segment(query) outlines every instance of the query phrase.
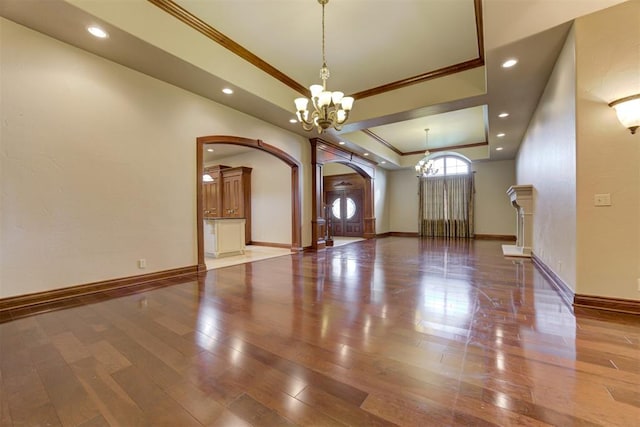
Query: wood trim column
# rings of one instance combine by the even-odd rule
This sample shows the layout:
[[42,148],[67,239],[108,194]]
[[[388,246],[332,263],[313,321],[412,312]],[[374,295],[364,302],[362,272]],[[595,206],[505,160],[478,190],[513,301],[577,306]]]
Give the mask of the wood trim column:
[[318,161],[318,144],[319,138],[310,139],[311,149],[312,183],[312,189],[313,193],[312,202],[312,248],[317,251],[326,247],[325,235],[326,237],[326,224],[325,211],[323,201],[323,163]]
[[291,165],[291,186],[292,196],[291,205],[292,211],[291,213],[292,217],[292,241],[291,250],[297,252],[303,251],[302,243],[301,222],[301,215],[300,184],[300,172],[298,164],[295,165]]
[[376,237],[376,229],[375,224],[376,220],[375,216],[374,181],[371,177],[365,177],[363,204],[364,216],[364,226],[363,237],[367,239],[371,239]]

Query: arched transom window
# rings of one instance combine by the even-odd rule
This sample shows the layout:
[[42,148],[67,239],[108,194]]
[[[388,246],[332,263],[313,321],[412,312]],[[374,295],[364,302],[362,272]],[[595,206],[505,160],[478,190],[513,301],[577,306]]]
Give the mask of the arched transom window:
[[429,175],[435,177],[440,176],[463,175],[470,173],[470,162],[456,156],[444,155],[432,159],[433,163],[433,169],[438,171],[435,174]]

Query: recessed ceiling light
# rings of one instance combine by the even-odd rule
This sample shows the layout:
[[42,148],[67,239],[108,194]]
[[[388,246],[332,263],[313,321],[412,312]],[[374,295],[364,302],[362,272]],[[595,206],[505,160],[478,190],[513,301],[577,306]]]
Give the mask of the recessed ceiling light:
[[505,136],[505,133],[498,133],[496,136],[499,138],[501,138]]
[[340,141],[339,144],[340,145],[344,145],[347,144],[343,141]]
[[369,153],[366,153],[365,151],[364,156],[369,156]]
[[502,63],[502,67],[504,68],[508,68],[512,67],[518,63],[518,60],[513,58],[511,59],[509,59]]
[[503,147],[498,147],[497,146],[496,151],[502,151],[503,149]]
[[87,26],[87,31],[94,36],[98,38],[106,38],[108,37],[108,33],[101,28],[96,26],[89,26],[88,28]]
[[291,123],[297,123],[298,121],[297,119],[293,118],[288,121]]
[[212,148],[208,148],[207,151],[210,152],[214,152],[214,149]]
[[386,164],[386,161],[382,160],[384,161],[381,161],[381,164]]
[[223,87],[222,92],[228,95],[232,94],[234,93],[232,89],[228,88],[224,88]]
[[505,112],[501,113],[497,116],[500,118],[505,118],[509,116],[509,113]]

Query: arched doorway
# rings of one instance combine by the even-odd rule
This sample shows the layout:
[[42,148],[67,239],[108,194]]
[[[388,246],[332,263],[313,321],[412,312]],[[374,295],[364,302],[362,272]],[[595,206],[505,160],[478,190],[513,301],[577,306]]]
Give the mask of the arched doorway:
[[204,171],[204,161],[203,150],[205,144],[216,144],[237,145],[257,149],[270,154],[281,160],[291,168],[291,204],[292,234],[291,251],[302,251],[301,234],[300,173],[300,165],[296,160],[284,151],[261,140],[257,140],[234,136],[216,135],[211,136],[203,136],[197,138],[197,154],[196,158],[197,188],[197,245],[198,267],[198,271],[206,271],[204,251],[203,226],[203,193],[202,178]]
[[325,207],[323,201],[324,194],[323,181],[323,164],[335,162],[341,163],[349,167],[364,178],[363,199],[363,217],[364,228],[363,237],[369,239],[374,238],[376,234],[375,228],[374,189],[375,163],[334,146],[319,138],[311,138],[310,142],[312,147],[312,187],[313,191],[312,206],[312,246],[315,250],[326,248],[325,238],[327,231],[327,225]]

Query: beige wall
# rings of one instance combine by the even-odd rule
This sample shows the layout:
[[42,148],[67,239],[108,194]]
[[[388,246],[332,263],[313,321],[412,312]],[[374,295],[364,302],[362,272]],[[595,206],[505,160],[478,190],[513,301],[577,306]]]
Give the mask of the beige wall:
[[227,157],[218,160],[213,164],[223,164],[227,166],[244,166],[252,168],[251,178],[252,242],[292,244],[291,191],[291,168],[279,159],[265,152],[255,149],[237,156]]
[[349,174],[356,173],[355,170],[350,167],[340,163],[327,163],[323,165],[323,176],[329,176],[345,174]]
[[418,179],[416,178],[414,169],[404,169],[389,172],[387,181],[389,212],[389,231],[396,232],[403,232],[418,233]]
[[576,290],[576,186],[575,179],[576,147],[575,88],[575,39],[573,29],[569,34],[525,135],[517,157],[516,170],[518,185],[534,185],[534,199],[533,252],[563,280],[572,289]]
[[[472,170],[476,171],[475,178],[476,189],[475,200],[476,205],[475,220],[475,233],[480,234],[515,235],[515,210],[510,204],[506,192],[509,187],[515,183],[515,177],[514,160],[472,163]],[[418,180],[413,169],[400,170],[387,172],[387,200],[389,216],[389,231],[418,233]]]
[[[310,154],[307,140],[271,125],[32,31],[0,17],[0,33],[2,44],[0,87],[1,112],[0,147],[2,226],[0,273],[0,298],[196,264],[195,159],[196,137],[204,135],[232,135],[261,140],[282,149],[300,161],[302,167],[303,245],[310,246]],[[147,259],[147,269],[137,269],[137,259]]]
[[516,210],[511,204],[506,193],[509,187],[515,184],[515,162],[512,160],[477,162],[472,163],[472,169],[475,173],[475,234],[501,235],[516,236]]
[[[535,221],[534,252],[578,294],[639,300],[640,255],[640,143],[617,120],[614,110],[606,105],[612,100],[640,92],[640,1],[632,1],[577,19],[561,54],[520,149],[517,161],[517,179],[519,184],[533,184],[535,188]],[[594,207],[595,194],[610,194],[612,205],[608,207]]]
[[374,183],[374,196],[376,223],[376,234],[382,234],[391,231],[390,226],[389,196],[388,185],[388,176],[389,172],[385,169],[377,167]]
[[[638,279],[640,275],[640,135],[631,135],[618,121],[614,111],[606,104],[615,99],[640,93],[640,1],[631,1],[576,20],[577,98],[577,228],[578,232],[577,245],[577,293],[629,299],[640,299]],[[612,207],[594,207],[594,194],[610,193]]]

